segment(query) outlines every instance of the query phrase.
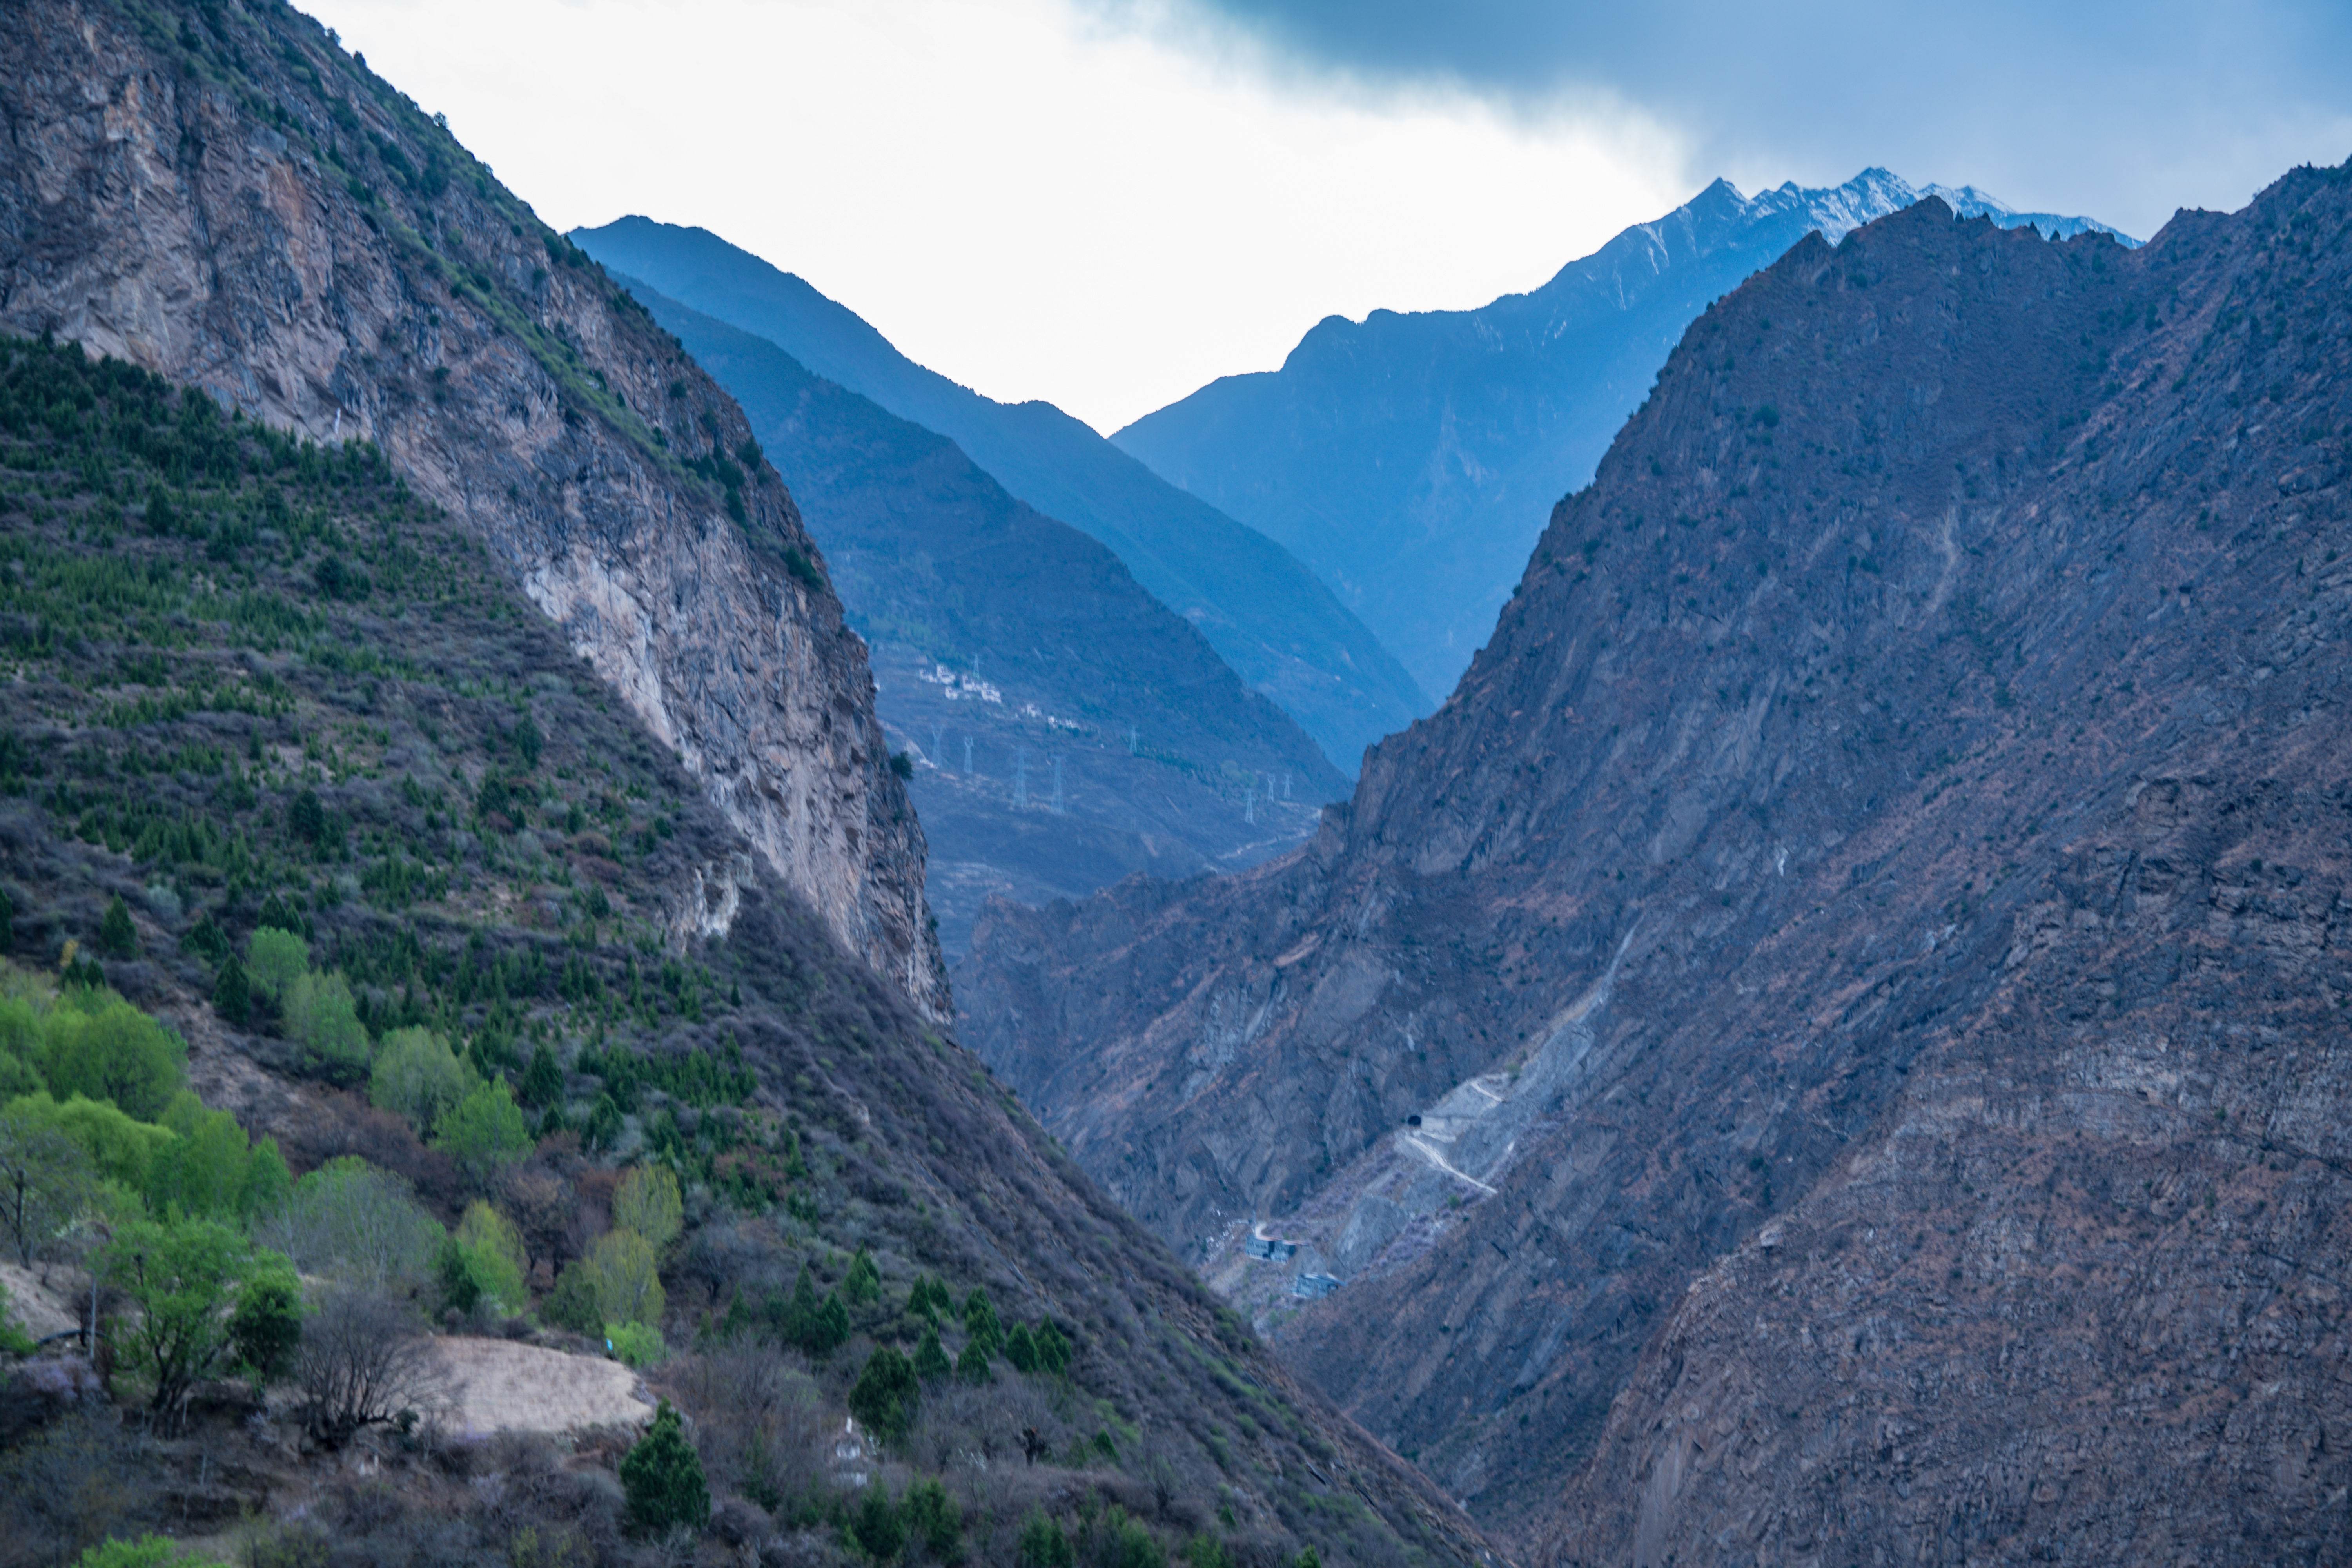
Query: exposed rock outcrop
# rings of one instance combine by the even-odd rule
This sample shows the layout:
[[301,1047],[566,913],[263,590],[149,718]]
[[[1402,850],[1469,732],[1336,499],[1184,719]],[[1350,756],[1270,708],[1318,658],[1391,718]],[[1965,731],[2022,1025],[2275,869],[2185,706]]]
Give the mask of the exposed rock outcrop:
[[1165,1235],[1223,1264],[1238,1224],[1347,1261],[1327,1300],[1252,1300],[1296,1364],[1536,1558],[1580,1563],[1994,1560],[2076,1542],[2108,1559],[2315,1560],[2342,1554],[2346,1163],[2352,978],[2334,958],[2347,901],[2345,651],[2352,623],[2346,454],[2352,421],[2352,169],[2294,173],[2238,215],[2183,214],[2140,251],[2090,235],[2055,244],[1924,203],[1831,245],[1810,238],[1696,323],[1588,489],[1560,503],[1491,643],[1440,713],[1382,745],[1310,850],[1244,879],[1173,888],[1131,882],[1082,905],[984,916],[961,981],[972,1038],[1084,1163]]
[[380,445],[409,482],[478,530],[535,601],[845,943],[937,1018],[948,1010],[947,979],[923,900],[924,842],[874,715],[872,678],[794,508],[731,400],[583,256],[545,227],[437,124],[306,18],[278,5],[194,6],[184,16],[87,0],[40,0],[0,12],[7,153],[0,166],[0,327],[54,334],[204,387],[229,406],[322,441],[363,437]]

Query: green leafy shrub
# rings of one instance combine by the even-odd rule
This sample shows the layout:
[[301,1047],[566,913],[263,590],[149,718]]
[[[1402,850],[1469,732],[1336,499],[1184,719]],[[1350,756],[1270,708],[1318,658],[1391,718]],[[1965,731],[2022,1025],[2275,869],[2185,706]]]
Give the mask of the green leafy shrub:
[[840,1288],[844,1300],[854,1305],[867,1305],[879,1300],[881,1295],[880,1276],[868,1250],[861,1246],[852,1261]]
[[228,1323],[228,1335],[236,1361],[262,1383],[278,1382],[291,1370],[302,1335],[302,1301],[299,1281],[289,1268],[251,1280],[241,1293]]
[[134,1541],[115,1539],[89,1548],[74,1560],[73,1568],[226,1568],[216,1560],[203,1556],[166,1537],[150,1533]]
[[640,1370],[658,1364],[667,1354],[667,1346],[658,1330],[646,1324],[632,1321],[605,1325],[605,1338],[615,1357],[633,1369]]
[[34,1341],[13,1318],[8,1308],[9,1297],[5,1285],[0,1285],[0,1353],[22,1356],[31,1355],[37,1348]]
[[1008,1335],[1005,1345],[1005,1360],[1017,1370],[1024,1373],[1037,1370],[1036,1351],[1031,1335],[1025,1324],[1016,1323]]
[[253,1146],[242,1127],[227,1112],[206,1110],[194,1094],[182,1090],[166,1111],[162,1122],[175,1137],[155,1147],[144,1192],[155,1213],[247,1221],[279,1205],[288,1194],[291,1178],[273,1139]]
[[706,1480],[698,1456],[684,1436],[679,1414],[664,1399],[648,1431],[620,1462],[619,1476],[626,1500],[626,1515],[633,1527],[647,1534],[659,1535],[679,1525],[698,1529],[709,1520],[709,1504]]
[[[43,1120],[28,1099],[0,1110],[0,1233],[22,1267],[30,1268],[36,1256],[66,1233],[93,1194],[98,1172],[85,1148],[50,1120]],[[39,1100],[54,1106],[44,1093]]]
[[603,1321],[592,1271],[585,1259],[579,1259],[564,1269],[556,1281],[555,1287],[540,1304],[539,1314],[545,1322],[585,1335],[599,1332]]
[[482,1306],[503,1312],[520,1312],[529,1302],[524,1286],[522,1247],[514,1226],[487,1204],[478,1200],[467,1207],[456,1232],[443,1241],[436,1265],[445,1304],[468,1314]]

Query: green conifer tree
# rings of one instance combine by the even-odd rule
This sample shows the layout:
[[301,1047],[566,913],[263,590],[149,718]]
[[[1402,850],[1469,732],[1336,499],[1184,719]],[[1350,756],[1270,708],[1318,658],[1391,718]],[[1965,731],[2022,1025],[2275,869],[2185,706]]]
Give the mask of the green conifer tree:
[[709,1520],[709,1501],[705,1475],[698,1454],[684,1436],[679,1414],[664,1400],[645,1436],[622,1459],[618,1473],[626,1499],[626,1513],[632,1525],[648,1535],[661,1535],[678,1524],[698,1529]]

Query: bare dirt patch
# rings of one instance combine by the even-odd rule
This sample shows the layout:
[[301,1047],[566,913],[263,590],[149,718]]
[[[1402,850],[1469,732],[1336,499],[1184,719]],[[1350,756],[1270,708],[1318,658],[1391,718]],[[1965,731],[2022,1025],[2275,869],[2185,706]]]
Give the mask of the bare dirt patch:
[[43,1270],[27,1270],[14,1264],[0,1263],[0,1287],[6,1289],[6,1314],[33,1338],[37,1339],[75,1330],[80,1322],[73,1303],[77,1295],[87,1288],[87,1277],[78,1270],[54,1267],[46,1270],[47,1285],[42,1284]]
[[485,1338],[449,1335],[433,1342],[433,1354],[453,1427],[473,1436],[502,1430],[563,1432],[604,1426],[635,1426],[651,1419],[655,1406],[641,1392],[637,1373],[620,1363]]

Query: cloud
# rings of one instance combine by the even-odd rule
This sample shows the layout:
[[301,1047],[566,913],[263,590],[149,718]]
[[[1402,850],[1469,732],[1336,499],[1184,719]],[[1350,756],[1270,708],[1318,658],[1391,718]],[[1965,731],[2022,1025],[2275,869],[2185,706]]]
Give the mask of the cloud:
[[2292,164],[2352,156],[2352,5],[2321,3],[1997,0],[1963,6],[1802,0],[1772,5],[1689,0],[1638,5],[1517,0],[1091,0],[1105,20],[1210,47],[1249,39],[1293,69],[1352,79],[1374,89],[1444,83],[1536,115],[1612,99],[1636,105],[1684,132],[1699,163],[1747,184],[1840,180],[1867,163],[1884,163],[1916,183],[1979,184],[2018,207],[2086,212],[2145,236],[2180,205],[2234,207]]

